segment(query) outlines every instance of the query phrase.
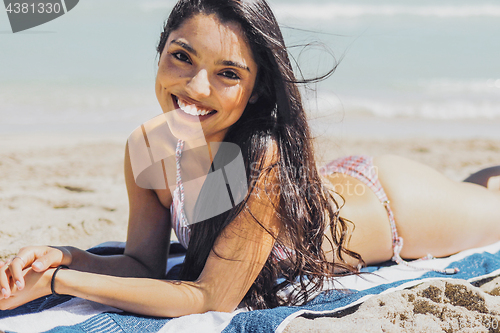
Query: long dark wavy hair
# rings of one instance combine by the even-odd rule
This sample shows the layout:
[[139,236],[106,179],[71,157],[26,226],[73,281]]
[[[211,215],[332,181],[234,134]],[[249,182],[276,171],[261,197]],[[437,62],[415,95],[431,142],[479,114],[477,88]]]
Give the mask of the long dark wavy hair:
[[[314,293],[323,287],[325,279],[347,274],[357,273],[358,269],[345,261],[346,255],[357,259],[360,264],[364,264],[359,254],[350,251],[345,247],[348,240],[347,221],[339,216],[339,206],[330,192],[323,186],[316,167],[310,132],[297,84],[306,82],[295,78],[286,47],[278,24],[268,4],[263,0],[180,0],[173,9],[164,27],[157,50],[161,54],[170,33],[180,27],[183,22],[197,14],[215,15],[223,23],[234,22],[240,25],[258,65],[258,73],[254,90],[259,95],[256,103],[248,104],[240,119],[227,131],[224,141],[237,144],[241,148],[247,172],[247,181],[250,194],[255,188],[254,177],[266,177],[272,173],[280,184],[279,201],[275,206],[274,215],[281,221],[283,238],[275,238],[278,247],[284,247],[284,239],[295,254],[281,263],[271,254],[258,277],[248,291],[243,300],[247,306],[253,309],[263,309],[286,305],[296,305],[308,301]],[[248,208],[248,197],[230,211],[199,223],[190,225],[191,236],[180,279],[192,281],[196,280],[202,271],[216,240],[223,230],[239,213]],[[327,261],[322,246],[326,225],[330,226],[335,259],[333,263]],[[279,292],[294,282],[300,282],[300,291],[293,296],[284,296]],[[276,162],[270,166],[264,164],[264,157],[269,152],[271,141],[277,152]],[[326,74],[311,81],[329,76],[335,68]],[[255,217],[255,222],[264,226]]]

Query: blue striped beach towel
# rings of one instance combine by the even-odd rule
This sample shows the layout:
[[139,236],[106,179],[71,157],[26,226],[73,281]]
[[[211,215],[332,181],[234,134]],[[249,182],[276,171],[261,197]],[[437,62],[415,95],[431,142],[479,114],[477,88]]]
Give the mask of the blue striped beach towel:
[[466,280],[470,282],[493,276],[500,275],[500,242],[482,248],[467,250],[446,258],[413,262],[414,266],[437,268],[457,267],[461,271],[454,275],[446,276],[432,271],[418,270],[396,265],[377,267],[368,267],[366,270],[377,274],[364,275],[364,278],[353,276],[338,278],[332,287],[343,285],[344,290],[329,290],[321,292],[317,297],[303,306],[281,307],[267,310],[245,311],[241,309],[231,313],[211,312],[186,316],[174,319],[139,316],[106,306],[77,298],[68,297],[56,298],[49,296],[37,300],[11,311],[0,311],[0,330],[7,332],[49,332],[53,333],[80,332],[197,332],[217,332],[232,333],[255,332],[282,332],[292,319],[304,314],[325,315],[334,313],[361,303],[373,296],[388,293],[410,287],[429,280],[450,278]]

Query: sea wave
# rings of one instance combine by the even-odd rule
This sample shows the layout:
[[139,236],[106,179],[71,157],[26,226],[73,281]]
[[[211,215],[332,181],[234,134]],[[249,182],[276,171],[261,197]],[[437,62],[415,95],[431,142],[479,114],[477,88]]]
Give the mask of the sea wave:
[[332,117],[336,119],[347,115],[364,116],[372,116],[384,118],[413,118],[439,120],[492,119],[500,119],[500,95],[489,95],[485,96],[452,94],[446,96],[430,95],[426,93],[414,93],[410,96],[405,94],[401,96],[396,90],[379,97],[366,97],[359,95],[327,95],[321,94],[316,97],[305,98],[305,104],[311,118],[327,118]]
[[495,95],[500,98],[500,79],[485,79],[463,80],[437,79],[432,80],[418,81],[417,87],[428,93],[463,93],[486,94]]
[[447,18],[491,17],[500,17],[500,5],[422,5],[418,6],[390,5],[385,5],[381,4],[375,5],[326,4],[316,3],[310,4],[278,4],[273,7],[276,15],[279,20],[301,19],[304,20],[329,20],[333,18],[354,18],[366,16],[398,16],[402,15],[432,17]]
[[406,103],[375,101],[365,101],[348,106],[352,113],[356,113],[357,109],[361,109],[364,113],[368,112],[375,116],[393,118],[399,117],[431,119],[438,120],[467,119],[496,119],[500,118],[500,103],[496,103],[491,101],[486,101],[478,102],[467,100],[455,99],[457,100],[439,101],[426,101],[418,103]]

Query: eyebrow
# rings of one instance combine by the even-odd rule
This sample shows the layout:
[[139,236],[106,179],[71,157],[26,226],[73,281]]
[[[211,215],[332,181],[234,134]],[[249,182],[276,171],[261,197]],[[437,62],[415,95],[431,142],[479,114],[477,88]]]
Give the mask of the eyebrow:
[[[251,72],[249,67],[237,62],[229,60],[221,60],[216,63],[216,65],[221,65],[234,67]],[[195,49],[188,44],[178,40],[174,39],[175,40],[172,40],[170,44],[175,44],[185,49],[191,53],[196,56],[198,56],[198,54]]]
[[198,56],[198,55],[195,49],[193,48],[188,44],[174,39],[175,40],[172,40],[170,44],[176,44],[182,47],[188,51],[196,56]]
[[235,67],[245,70],[249,72],[251,72],[248,66],[246,66],[237,62],[232,61],[228,60],[221,60],[223,61],[219,61],[215,64],[220,65]]

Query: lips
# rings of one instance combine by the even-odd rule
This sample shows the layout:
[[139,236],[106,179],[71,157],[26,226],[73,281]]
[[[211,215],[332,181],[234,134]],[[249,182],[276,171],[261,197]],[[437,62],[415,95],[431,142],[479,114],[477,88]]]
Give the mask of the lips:
[[188,115],[203,118],[214,114],[218,111],[209,109],[197,105],[184,100],[174,95],[172,95],[173,100],[176,107],[177,108],[181,110],[186,114]]

